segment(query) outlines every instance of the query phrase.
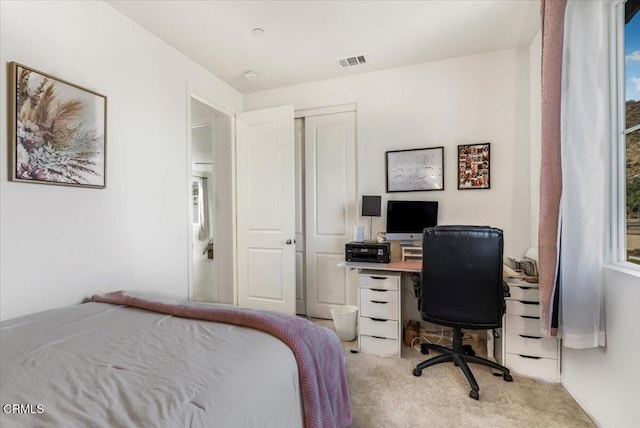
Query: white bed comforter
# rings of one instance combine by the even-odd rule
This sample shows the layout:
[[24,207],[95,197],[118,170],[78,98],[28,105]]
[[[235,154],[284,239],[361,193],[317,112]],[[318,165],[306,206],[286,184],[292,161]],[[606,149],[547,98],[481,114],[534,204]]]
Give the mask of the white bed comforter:
[[[15,427],[53,426],[68,427],[301,427],[303,420],[297,364],[292,351],[281,341],[267,334],[248,328],[212,322],[180,318],[133,308],[100,303],[89,303],[8,320],[0,324],[0,401],[3,407],[0,413],[0,426]],[[19,411],[30,409],[28,414],[15,412],[6,405],[25,404]]]

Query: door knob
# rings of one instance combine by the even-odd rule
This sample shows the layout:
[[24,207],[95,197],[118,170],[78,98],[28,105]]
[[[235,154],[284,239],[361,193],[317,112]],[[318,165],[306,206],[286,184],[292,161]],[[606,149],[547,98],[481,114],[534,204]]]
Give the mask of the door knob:
[[285,243],[288,245],[291,245],[292,244],[292,240],[291,239],[287,239]]

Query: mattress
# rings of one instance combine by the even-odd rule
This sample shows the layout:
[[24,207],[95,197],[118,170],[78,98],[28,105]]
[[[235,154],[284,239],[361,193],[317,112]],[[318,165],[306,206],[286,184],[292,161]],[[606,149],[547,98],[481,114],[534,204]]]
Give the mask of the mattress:
[[23,427],[48,426],[83,427],[185,427],[300,427],[304,424],[298,368],[293,352],[285,343],[266,333],[249,328],[216,322],[188,319],[126,306],[92,302],[4,321],[0,325],[0,380],[0,426]]

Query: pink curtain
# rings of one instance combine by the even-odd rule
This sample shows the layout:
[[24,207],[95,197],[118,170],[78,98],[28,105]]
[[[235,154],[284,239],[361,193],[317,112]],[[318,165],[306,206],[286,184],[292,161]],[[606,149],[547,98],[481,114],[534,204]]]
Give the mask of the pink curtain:
[[542,328],[546,335],[557,335],[557,329],[551,326],[554,313],[554,299],[556,291],[559,251],[559,213],[562,188],[561,151],[560,139],[561,135],[561,87],[564,19],[566,0],[541,0],[542,37],[542,115],[540,193],[539,234],[538,238],[539,254],[539,272]]

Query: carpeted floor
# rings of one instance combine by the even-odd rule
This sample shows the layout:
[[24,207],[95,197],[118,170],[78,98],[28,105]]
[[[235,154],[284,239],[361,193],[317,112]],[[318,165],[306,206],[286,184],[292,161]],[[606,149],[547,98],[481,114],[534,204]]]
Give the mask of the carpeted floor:
[[[428,357],[407,347],[403,347],[403,358],[391,357],[382,357],[360,353],[354,354],[349,351],[356,346],[356,342],[342,342],[345,352],[353,415],[353,427],[364,428],[410,428],[489,427],[493,428],[536,427],[544,428],[595,427],[590,419],[560,384],[550,384],[515,375],[512,383],[503,382],[502,377],[493,376],[490,369],[472,364],[471,368],[480,386],[480,401],[469,398],[469,387],[463,374],[452,364],[441,364],[425,369],[420,378],[412,375],[414,366]],[[333,328],[332,320],[313,320],[321,325]]]

